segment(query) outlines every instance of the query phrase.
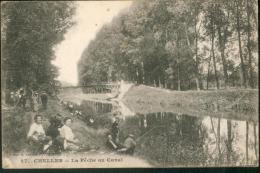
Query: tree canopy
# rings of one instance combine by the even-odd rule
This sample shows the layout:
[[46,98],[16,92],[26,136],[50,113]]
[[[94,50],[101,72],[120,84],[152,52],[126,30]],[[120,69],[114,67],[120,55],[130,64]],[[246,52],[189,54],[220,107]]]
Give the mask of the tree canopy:
[[14,2],[1,2],[1,21],[4,21],[1,25],[1,31],[2,35],[1,40],[2,44],[1,48],[2,52],[1,58],[2,62],[2,66],[4,69],[4,82],[7,89],[16,89],[20,87],[29,87],[37,89],[42,88],[48,90],[55,86],[55,79],[58,75],[58,69],[50,62],[55,58],[54,51],[54,47],[64,39],[64,35],[68,29],[74,24],[72,17],[75,10],[75,6],[73,2],[59,1],[42,1],[36,2],[32,1],[28,2],[22,2],[16,1]]
[[[95,39],[90,42],[88,46],[84,51],[78,65],[80,84],[83,85],[93,83],[117,81],[121,79],[142,84],[157,86],[179,90],[196,89],[201,89],[210,87],[251,86],[255,87],[257,83],[249,84],[247,78],[251,81],[256,81],[257,75],[257,51],[254,46],[257,45],[256,33],[257,29],[257,6],[255,0],[236,0],[232,1],[204,0],[195,1],[191,0],[154,0],[150,1],[146,0],[134,1],[128,11],[121,12],[111,23],[103,26],[97,34]],[[237,6],[240,10],[237,14]],[[245,4],[249,5],[245,9]]]

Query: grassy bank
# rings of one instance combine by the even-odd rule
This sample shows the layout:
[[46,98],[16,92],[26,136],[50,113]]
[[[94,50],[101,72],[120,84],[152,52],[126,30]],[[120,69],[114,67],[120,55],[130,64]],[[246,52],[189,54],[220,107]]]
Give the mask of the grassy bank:
[[[3,150],[6,155],[18,153],[28,153],[30,149],[26,141],[26,136],[28,132],[30,125],[33,121],[33,117],[37,114],[35,112],[27,111],[20,108],[17,108],[5,106],[5,109],[2,110],[2,125],[3,125],[2,129],[4,129],[2,133],[3,145]],[[43,110],[38,112],[43,116],[43,124],[45,131],[49,125],[49,119],[54,116],[58,113],[64,117],[68,116],[73,118],[73,122],[72,129],[76,136],[84,145],[99,147],[101,150],[105,150],[104,141],[104,136],[107,129],[103,129],[95,130],[92,128],[87,126],[85,122],[75,117],[71,117],[73,116],[59,104],[58,100],[50,98],[48,104],[47,110]]]
[[223,90],[201,91],[173,91],[160,89],[141,85],[133,87],[128,91],[123,99],[123,101],[131,110],[135,112],[144,114],[156,112],[170,112],[179,113],[197,116],[205,116],[209,115],[212,116],[246,120],[255,121],[258,119],[258,90],[242,90]]
[[[99,149],[81,152],[73,153],[68,153],[64,152],[59,156],[54,157],[65,157],[69,159],[73,159],[77,158],[79,160],[86,157],[95,158],[101,158],[105,159],[110,158],[123,158],[123,162],[121,162],[119,166],[117,162],[108,163],[104,166],[109,167],[150,167],[151,165],[144,160],[136,157],[122,155],[118,155],[107,148],[105,144],[107,131],[109,130],[111,125],[111,121],[108,121],[107,118],[113,116],[105,114],[95,117],[95,122],[103,122],[97,126],[94,122],[92,126],[85,122],[84,118],[75,117],[69,113],[69,111],[60,104],[58,100],[54,99],[50,99],[49,101],[47,110],[38,112],[43,116],[43,125],[46,130],[49,125],[49,119],[58,113],[64,117],[68,116],[73,118],[73,123],[71,127],[76,137],[80,140],[82,144],[91,148],[97,148]],[[3,158],[5,167],[25,167],[27,166],[31,168],[36,164],[30,165],[31,164],[23,165],[18,161],[24,158],[29,158],[30,160],[39,159],[39,157],[31,155],[30,148],[29,144],[26,141],[26,136],[28,132],[30,126],[36,113],[29,111],[24,111],[23,109],[10,107],[6,105],[2,111],[2,129],[5,129],[2,131],[3,147]],[[78,164],[69,164],[65,162],[61,164],[53,164],[49,165],[40,163],[37,167],[59,168],[60,167],[65,168],[78,167]],[[100,165],[92,164],[83,164],[79,167],[100,167]],[[41,155],[40,158],[52,159],[52,155]],[[84,114],[87,115],[87,114],[84,110]]]

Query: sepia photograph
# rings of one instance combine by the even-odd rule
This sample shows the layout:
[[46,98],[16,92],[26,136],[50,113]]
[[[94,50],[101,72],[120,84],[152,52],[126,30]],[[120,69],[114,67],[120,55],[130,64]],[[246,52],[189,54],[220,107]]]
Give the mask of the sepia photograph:
[[2,148],[2,165],[4,169],[65,168],[198,168],[259,167],[259,93],[258,70],[258,0],[129,0],[112,1],[1,1],[1,126]]

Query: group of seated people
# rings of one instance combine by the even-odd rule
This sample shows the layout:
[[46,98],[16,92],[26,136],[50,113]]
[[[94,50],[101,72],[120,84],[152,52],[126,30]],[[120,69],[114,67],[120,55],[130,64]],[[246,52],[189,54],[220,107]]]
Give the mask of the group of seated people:
[[36,154],[44,153],[48,153],[47,151],[51,152],[52,153],[59,153],[64,150],[76,150],[80,148],[80,144],[79,139],[75,138],[74,134],[71,129],[72,119],[68,117],[64,118],[63,123],[62,122],[61,117],[58,113],[58,115],[54,117],[50,120],[50,125],[47,130],[45,133],[45,131],[42,124],[42,116],[37,114],[34,118],[34,122],[30,127],[27,137],[29,144],[34,147],[33,152]]
[[[58,114],[50,119],[50,124],[46,131],[44,129],[42,123],[43,117],[38,114],[34,117],[34,121],[31,125],[27,137],[29,143],[34,154],[45,154],[43,153],[52,154],[58,154],[64,151],[80,151],[84,150],[88,147],[82,145],[80,141],[75,136],[71,128],[72,123],[72,119],[69,117],[65,117],[62,123],[62,116]],[[136,144],[133,134],[128,134],[127,138],[124,140],[123,144],[120,143],[119,138],[119,120],[118,117],[114,123],[113,122],[111,133],[107,137],[107,146],[111,149],[119,153],[133,155]]]
[[128,134],[128,135],[124,141],[122,145],[122,143],[120,143],[119,136],[119,119],[118,116],[112,125],[111,134],[110,132],[107,136],[107,141],[106,143],[109,148],[118,153],[133,155],[135,150],[136,142],[134,139],[134,135],[132,134]]

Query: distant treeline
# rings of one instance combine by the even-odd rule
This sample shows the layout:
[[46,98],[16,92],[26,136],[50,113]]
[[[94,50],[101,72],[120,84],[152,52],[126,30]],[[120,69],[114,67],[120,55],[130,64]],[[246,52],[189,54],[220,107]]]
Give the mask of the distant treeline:
[[257,14],[257,0],[200,0],[196,1],[192,0],[141,0],[139,1],[134,1],[131,7],[120,14],[109,24],[103,26],[94,39],[83,52],[81,59],[78,64],[80,84],[85,85],[93,83],[104,82],[117,81],[122,79],[140,84],[152,85],[179,90],[196,89],[207,89],[211,87],[217,88],[230,87],[249,87],[253,88],[257,86],[258,71],[257,32],[258,21]]
[[60,1],[38,1],[40,2],[32,1],[28,2],[24,1],[15,1],[11,2],[5,1],[7,2],[1,2],[1,63],[2,71],[1,76],[2,90],[15,90],[21,87],[28,87],[35,90],[42,89],[51,92],[58,83],[55,79],[58,75],[58,68],[51,64],[51,62],[55,58],[54,53],[54,46],[63,40],[64,34],[73,24],[72,17],[74,13],[75,9],[73,2]]

